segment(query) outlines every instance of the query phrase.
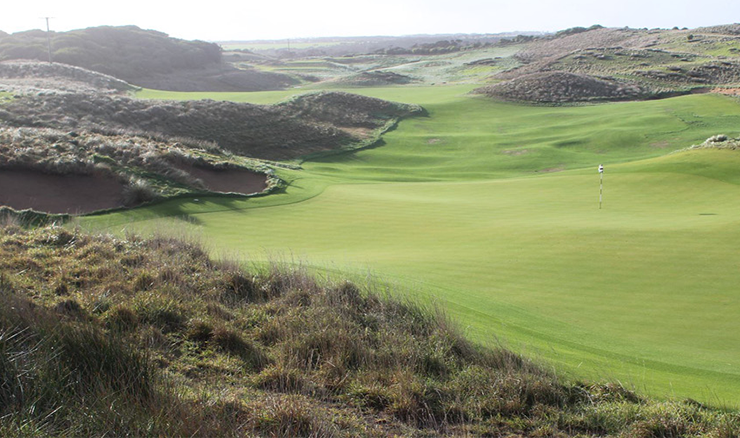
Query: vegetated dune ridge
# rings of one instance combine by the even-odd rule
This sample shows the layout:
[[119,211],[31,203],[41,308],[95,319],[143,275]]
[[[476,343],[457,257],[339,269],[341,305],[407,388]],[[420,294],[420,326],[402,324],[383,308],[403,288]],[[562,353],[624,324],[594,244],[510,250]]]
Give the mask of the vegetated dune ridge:
[[[222,62],[220,47],[216,44],[199,41],[188,41],[172,38],[163,33],[152,30],[144,30],[134,26],[103,26],[66,32],[52,32],[51,40],[53,61],[78,66],[113,76],[139,86],[176,91],[256,91],[281,89],[295,83],[294,79],[282,74],[239,69]],[[46,32],[36,30],[0,35],[0,60],[25,59],[48,61]]]
[[300,271],[277,266],[260,271],[243,272],[236,263],[212,261],[202,247],[176,239],[96,236],[61,228],[44,228],[27,231],[8,224],[0,228],[0,364],[5,383],[0,386],[0,436],[36,435],[41,436],[318,436],[324,437],[449,436],[577,436],[677,437],[682,436],[736,436],[740,431],[740,419],[734,414],[713,410],[693,401],[657,402],[637,395],[618,384],[567,383],[528,360],[503,349],[487,349],[471,344],[441,311],[378,293],[375,288],[338,280],[319,281]]
[[642,98],[650,94],[636,83],[600,79],[585,75],[561,72],[546,72],[526,75],[518,78],[473,90],[477,93],[506,100],[527,102],[550,103],[628,100]]
[[[561,72],[592,75],[601,79],[634,82],[630,87],[640,87],[638,98],[661,97],[687,93],[696,88],[711,86],[732,86],[740,84],[740,37],[737,32],[738,24],[711,28],[662,30],[601,28],[575,28],[560,32],[551,37],[534,39],[513,57],[524,63],[518,67],[493,75],[497,79],[508,80],[522,78],[535,73]],[[589,100],[589,95],[571,97],[572,92],[564,96],[567,101]],[[618,93],[616,100],[624,98]]]
[[158,142],[150,139],[128,135],[103,135],[82,131],[65,132],[46,128],[0,128],[0,204],[17,210],[32,209],[36,211],[50,213],[79,214],[125,206],[132,206],[156,199],[181,194],[206,194],[212,192],[251,194],[263,192],[272,184],[264,173],[254,171],[255,165],[237,157],[226,157],[212,144],[188,142]]
[[11,126],[51,127],[61,129],[84,129],[96,132],[114,132],[123,130],[133,134],[145,134],[172,137],[185,137],[217,143],[220,147],[241,155],[273,160],[290,159],[312,153],[356,146],[368,141],[368,133],[384,129],[394,124],[401,118],[422,113],[420,107],[338,92],[326,92],[299,96],[278,105],[258,105],[207,100],[195,101],[148,101],[94,94],[73,94],[69,93],[37,96],[27,95],[18,97],[0,107],[0,123]]
[[524,49],[516,54],[517,58],[526,63],[524,67],[499,75],[503,77],[520,74],[525,71],[529,72],[574,51],[595,48],[621,47],[626,48],[644,48],[656,45],[659,41],[658,37],[645,31],[637,29],[605,28],[591,28],[572,34],[564,33],[551,39],[543,39],[527,45]]
[[111,76],[82,68],[60,63],[52,63],[37,61],[2,61],[0,65],[0,90],[25,92],[34,91],[50,90],[70,92],[99,92],[116,93],[135,90],[135,87],[124,81]]
[[369,86],[405,85],[414,82],[414,79],[408,76],[388,71],[371,71],[367,72],[363,72],[339,78],[331,81],[333,83],[350,86],[356,86],[358,87]]

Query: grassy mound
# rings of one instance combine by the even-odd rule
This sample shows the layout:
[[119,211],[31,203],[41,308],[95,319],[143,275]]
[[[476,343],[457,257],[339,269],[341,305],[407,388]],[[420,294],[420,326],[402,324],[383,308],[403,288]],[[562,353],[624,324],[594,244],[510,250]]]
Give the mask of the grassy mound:
[[349,86],[365,87],[376,86],[403,85],[414,82],[414,79],[408,76],[388,71],[367,71],[352,75],[351,75],[334,80],[333,83]]
[[[0,107],[0,121],[12,126],[48,127],[60,129],[85,129],[90,131],[107,133],[123,131],[139,135],[155,135],[160,138],[181,137],[214,142],[224,149],[243,155],[268,159],[289,159],[316,152],[361,146],[373,141],[385,129],[403,117],[421,113],[421,107],[395,103],[343,93],[324,93],[300,96],[282,105],[268,106],[206,100],[185,102],[146,101],[95,94],[71,94],[29,95],[18,97]],[[369,131],[356,132],[352,128],[362,128]]]
[[569,436],[613,435],[641,437],[698,435],[728,437],[739,433],[738,415],[716,412],[692,401],[659,403],[641,398],[619,386],[563,383],[550,373],[505,350],[484,350],[468,342],[442,313],[344,282],[321,283],[301,272],[276,268],[248,273],[233,265],[211,261],[200,247],[172,239],[118,239],[53,228],[26,231],[8,225],[0,231],[0,375],[0,433],[5,436],[135,435],[202,436],[382,436],[394,435]]
[[554,103],[581,102],[615,100],[627,100],[645,97],[648,93],[637,84],[633,83],[599,79],[585,75],[561,72],[550,72],[527,75],[497,84],[479,88],[474,92],[497,98],[512,101],[553,104]]
[[82,92],[112,92],[133,91],[135,87],[117,78],[82,68],[64,64],[32,61],[6,61],[0,63],[0,78],[3,88],[25,92],[30,88],[38,90],[56,90]]

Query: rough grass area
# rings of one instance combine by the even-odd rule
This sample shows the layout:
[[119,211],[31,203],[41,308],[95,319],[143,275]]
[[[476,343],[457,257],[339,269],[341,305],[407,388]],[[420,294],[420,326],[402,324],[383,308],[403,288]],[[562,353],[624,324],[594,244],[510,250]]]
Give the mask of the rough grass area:
[[332,82],[342,85],[349,86],[356,86],[360,87],[373,86],[404,85],[414,82],[414,78],[389,71],[368,71],[340,78]]
[[126,82],[111,76],[82,68],[64,64],[35,61],[17,61],[0,61],[0,89],[11,90],[21,92],[53,90],[58,90],[74,92],[100,92],[115,93],[135,90],[136,88]]
[[392,298],[385,292],[343,281],[318,281],[303,272],[276,267],[251,273],[229,263],[211,261],[201,247],[176,239],[92,236],[58,227],[26,231],[8,224],[0,232],[0,432],[4,436],[145,436],[426,436],[449,435],[496,436],[623,436],[638,437],[701,436],[731,437],[740,432],[739,415],[711,410],[693,401],[658,403],[638,396],[616,384],[596,385],[566,382],[526,360],[505,350],[483,349],[467,341],[453,323],[440,311]]
[[497,84],[480,88],[474,91],[488,96],[511,101],[552,104],[560,103],[627,100],[649,97],[648,92],[635,83],[599,79],[585,75],[560,72],[550,72],[527,75]]
[[26,128],[0,128],[0,203],[18,210],[27,209],[52,213],[88,213],[98,210],[124,206],[133,206],[156,199],[186,194],[207,194],[211,192],[222,192],[246,194],[259,193],[278,184],[278,180],[265,176],[266,166],[260,163],[225,154],[212,144],[185,140],[164,142],[138,136],[124,135],[104,135],[81,131],[66,132],[52,129]]
[[709,138],[704,142],[700,144],[691,146],[688,150],[695,149],[722,149],[737,150],[740,146],[740,138],[731,138],[726,135],[722,134],[718,134]]
[[21,96],[0,106],[0,123],[12,126],[50,127],[60,129],[86,129],[94,132],[115,133],[124,130],[132,134],[157,136],[161,138],[184,137],[217,143],[220,147],[242,155],[268,159],[289,159],[312,153],[368,145],[367,137],[354,135],[343,128],[363,127],[375,131],[371,142],[376,140],[382,131],[402,118],[422,113],[419,106],[387,102],[346,93],[335,92],[302,95],[282,105],[268,106],[207,100],[184,102],[147,101],[93,94],[58,94],[35,96]]
[[533,40],[513,57],[523,62],[521,66],[496,74],[497,79],[516,79],[535,73],[564,72],[593,75],[615,80],[627,80],[639,83],[641,88],[649,90],[657,96],[668,96],[686,92],[692,89],[716,85],[736,85],[740,80],[740,39],[733,32],[736,26],[717,26],[719,27],[690,30],[634,29],[617,29],[593,28],[574,33],[565,31],[552,36]]

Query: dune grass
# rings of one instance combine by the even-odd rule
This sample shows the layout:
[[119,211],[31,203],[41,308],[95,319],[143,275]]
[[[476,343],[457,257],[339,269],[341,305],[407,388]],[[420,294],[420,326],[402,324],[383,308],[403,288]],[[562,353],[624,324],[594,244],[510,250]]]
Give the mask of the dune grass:
[[315,278],[302,269],[276,265],[263,269],[210,259],[201,246],[181,238],[93,235],[54,226],[27,231],[3,222],[0,228],[0,432],[3,437],[97,436],[284,437],[488,436],[514,437],[529,436],[573,437],[624,436],[641,438],[682,436],[737,437],[740,417],[690,400],[662,402],[644,398],[615,383],[603,385],[569,381],[527,359],[500,348],[484,348],[470,342],[439,307],[395,296],[377,284],[366,282],[361,286],[333,277]]
[[[182,218],[183,227],[196,229],[216,248],[257,262],[282,254],[318,267],[358,274],[368,271],[444,304],[478,342],[503,344],[549,361],[562,373],[621,382],[660,397],[690,397],[717,405],[738,406],[740,385],[737,373],[740,355],[735,348],[740,331],[735,253],[740,234],[737,230],[740,155],[732,151],[695,151],[665,155],[721,132],[736,137],[740,119],[740,105],[733,99],[709,94],[655,101],[558,108],[504,104],[464,94],[472,87],[420,87],[355,90],[368,95],[424,105],[430,116],[405,121],[385,137],[385,147],[303,163],[304,171],[279,171],[291,183],[285,193],[247,201],[226,200],[174,201],[153,207],[81,220],[84,226],[140,229],[170,226],[164,216]],[[606,165],[604,209],[598,210],[598,163]],[[279,99],[283,94],[244,95],[246,99]]]

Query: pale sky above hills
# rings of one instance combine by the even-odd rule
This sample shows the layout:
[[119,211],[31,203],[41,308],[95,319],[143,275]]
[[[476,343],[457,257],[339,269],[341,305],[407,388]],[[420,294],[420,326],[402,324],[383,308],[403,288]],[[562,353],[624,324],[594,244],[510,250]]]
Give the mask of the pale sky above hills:
[[354,36],[453,33],[495,33],[521,30],[534,31],[554,31],[576,26],[599,24],[608,27],[661,28],[706,26],[740,21],[740,0],[623,0],[615,1],[581,0],[492,0],[377,0],[361,2],[342,0],[267,0],[259,2],[252,0],[213,0],[202,2],[131,0],[119,3],[84,0],[49,0],[27,1],[5,0],[0,12],[0,30],[10,33],[37,28],[45,29],[45,22],[42,17],[51,16],[51,30],[63,31],[101,25],[120,25],[133,24],[143,28],[159,30],[178,38],[216,41],[225,40],[277,39],[324,36]]

